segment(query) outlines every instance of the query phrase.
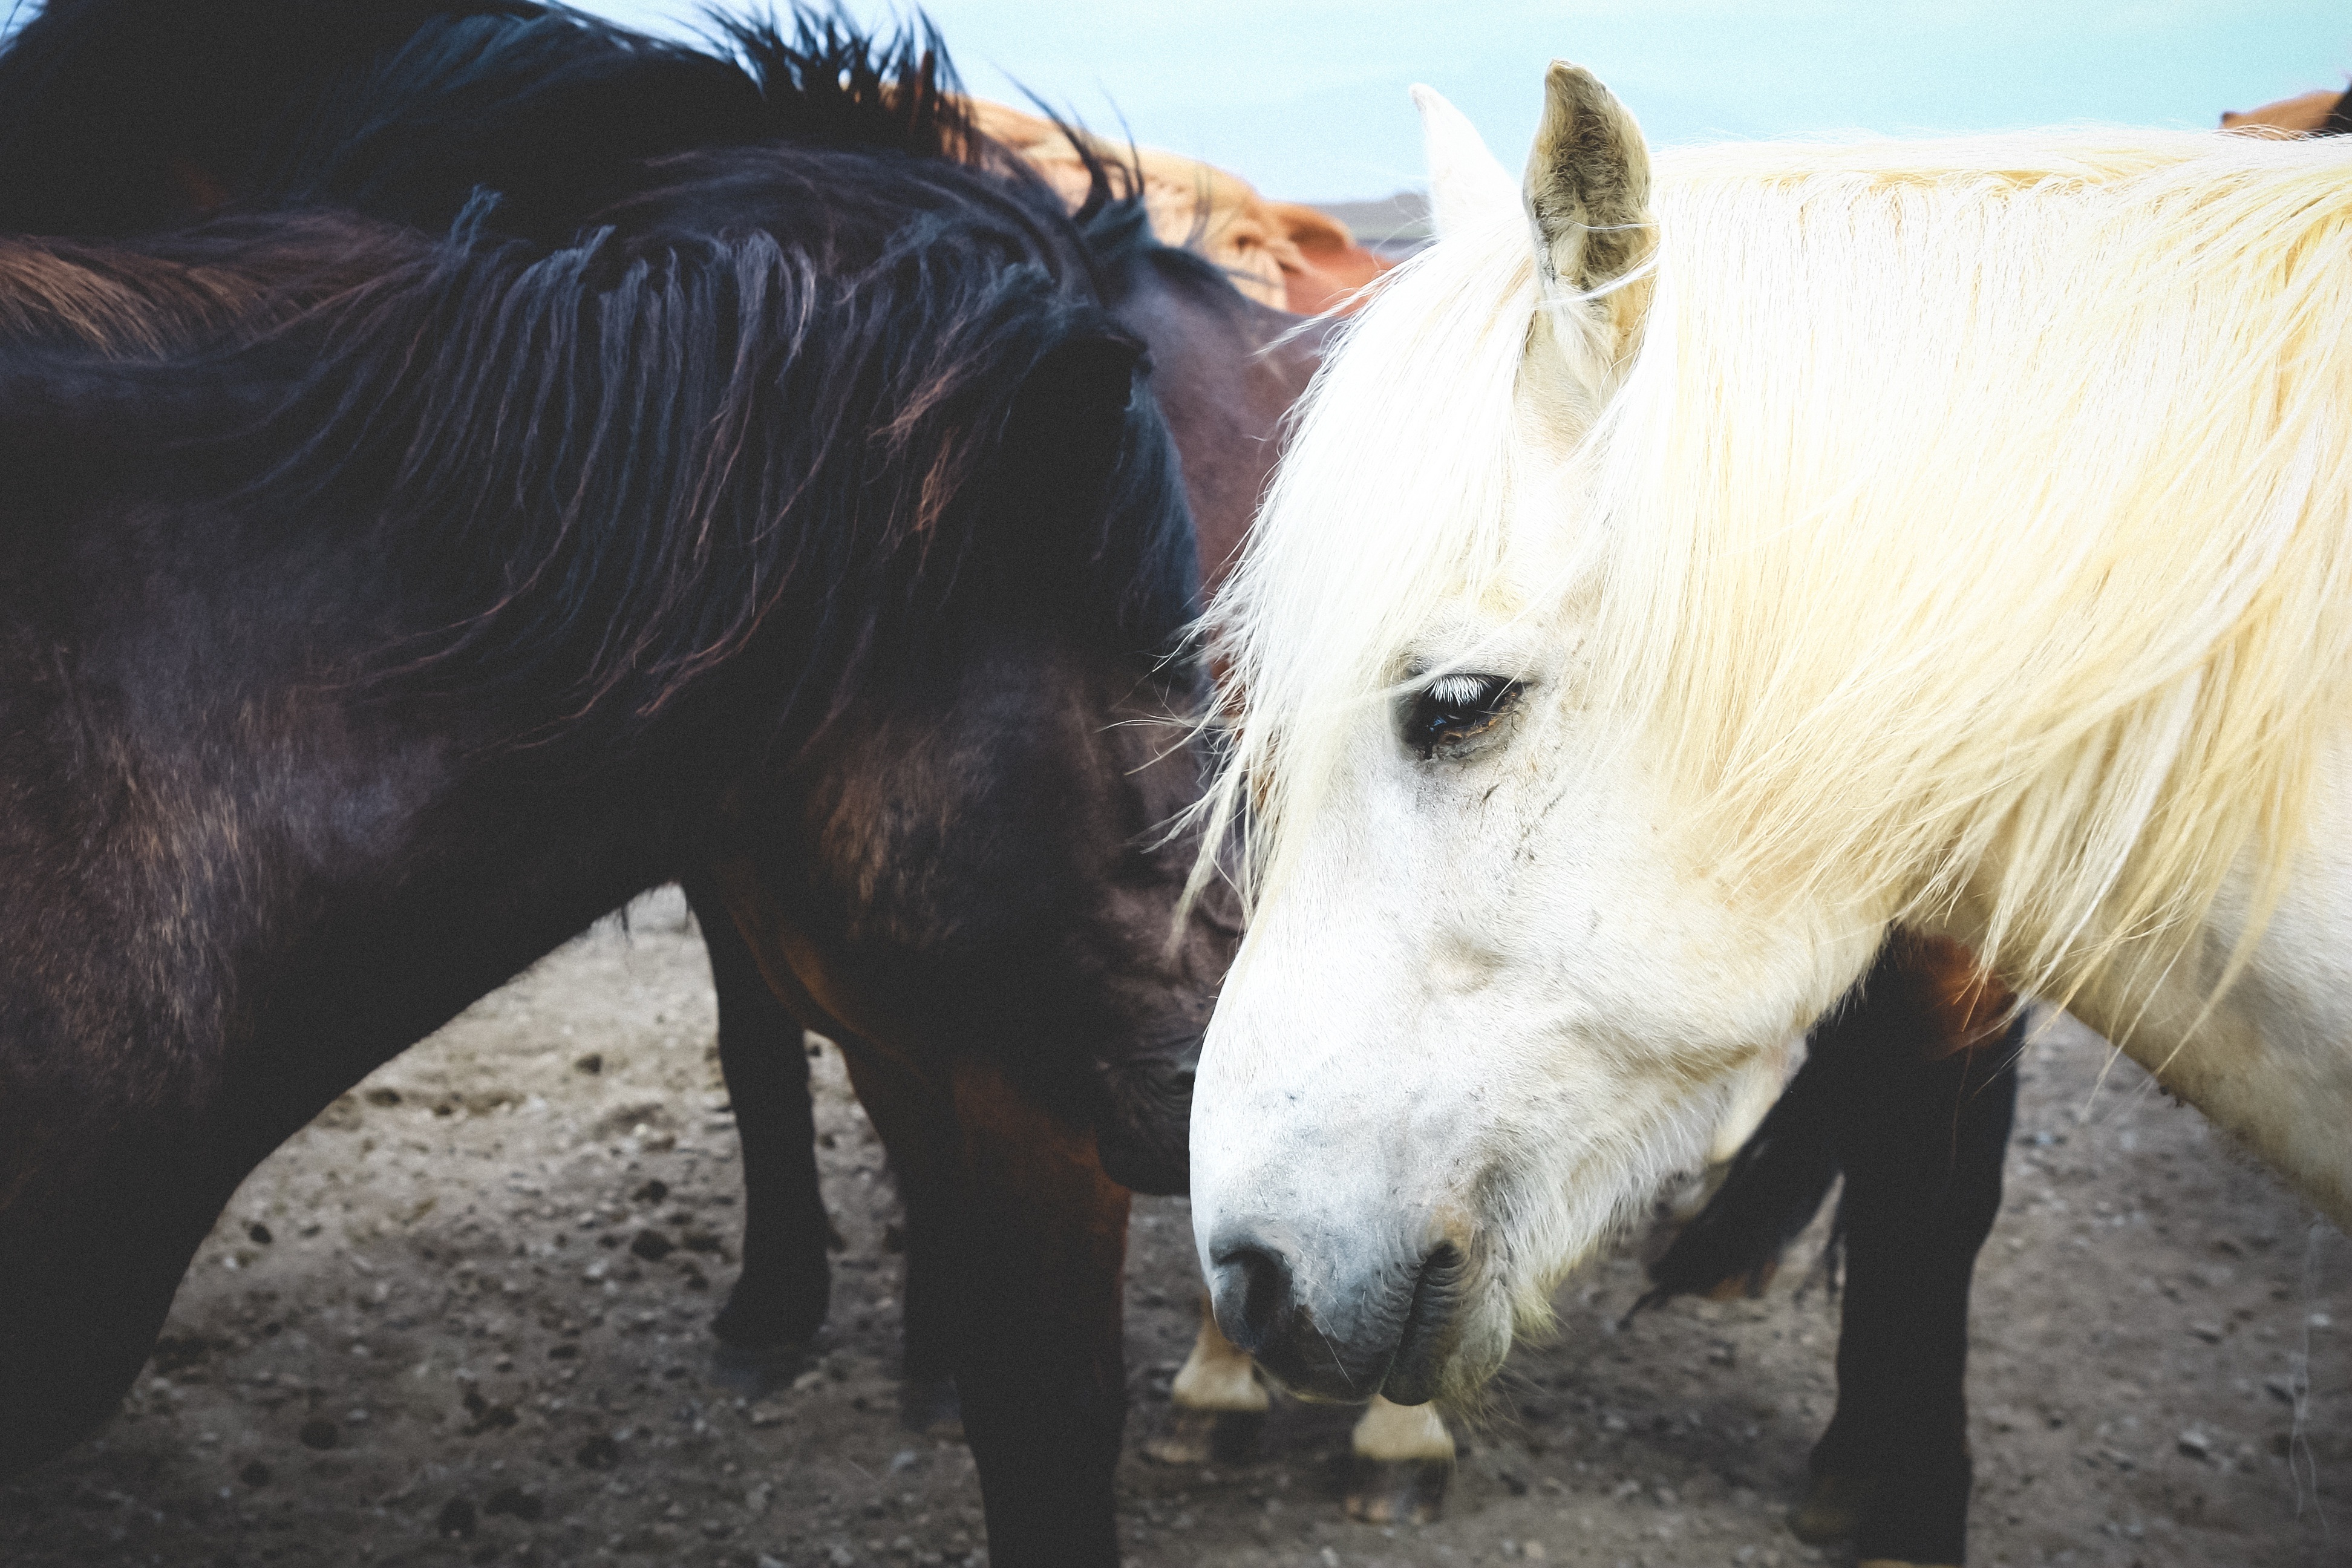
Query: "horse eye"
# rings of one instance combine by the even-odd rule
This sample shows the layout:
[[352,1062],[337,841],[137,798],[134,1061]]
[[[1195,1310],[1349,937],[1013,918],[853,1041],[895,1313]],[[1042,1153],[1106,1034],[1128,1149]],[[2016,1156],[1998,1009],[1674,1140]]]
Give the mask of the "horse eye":
[[1402,740],[1423,760],[1430,760],[1491,729],[1517,700],[1522,684],[1502,676],[1478,674],[1454,674],[1440,677],[1409,698],[1402,720]]

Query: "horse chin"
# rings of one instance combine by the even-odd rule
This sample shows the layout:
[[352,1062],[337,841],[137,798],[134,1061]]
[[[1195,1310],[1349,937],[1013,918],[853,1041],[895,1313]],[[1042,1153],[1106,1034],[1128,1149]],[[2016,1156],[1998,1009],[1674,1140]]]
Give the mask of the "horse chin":
[[1434,1401],[1458,1406],[1470,1404],[1504,1364],[1513,1340],[1512,1313],[1499,1282],[1492,1281],[1456,1302],[1441,1336],[1417,1336],[1410,1327],[1380,1391],[1391,1403],[1409,1406]]

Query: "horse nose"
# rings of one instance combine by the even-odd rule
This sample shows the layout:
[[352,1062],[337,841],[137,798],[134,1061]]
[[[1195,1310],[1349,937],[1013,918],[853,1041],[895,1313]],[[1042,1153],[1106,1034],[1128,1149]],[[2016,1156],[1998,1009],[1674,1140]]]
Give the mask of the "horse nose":
[[1243,1243],[1220,1252],[1213,1260],[1213,1305],[1220,1327],[1234,1344],[1255,1355],[1276,1345],[1285,1335],[1294,1313],[1293,1269],[1287,1256],[1262,1243]]

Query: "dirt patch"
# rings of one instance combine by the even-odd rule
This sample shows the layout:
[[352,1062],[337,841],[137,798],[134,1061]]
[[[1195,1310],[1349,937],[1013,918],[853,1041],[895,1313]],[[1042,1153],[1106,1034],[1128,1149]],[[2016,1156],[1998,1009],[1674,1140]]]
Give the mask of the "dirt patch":
[[[962,1447],[908,1438],[896,1423],[898,1217],[879,1145],[828,1050],[816,1064],[827,1193],[841,1236],[831,1324],[792,1387],[753,1403],[707,1381],[708,1322],[732,1276],[740,1202],[732,1121],[717,1071],[707,969],[678,900],[642,903],[627,932],[601,926],[371,1079],[286,1146],[245,1184],[192,1268],[152,1364],[100,1436],[0,1491],[0,1561],[12,1566],[643,1563],[751,1567],[972,1562],[982,1535],[972,1466]],[[2037,1044],[2027,1065],[2007,1205],[1980,1270],[1971,1390],[1979,1473],[1972,1562],[2157,1567],[2350,1563],[2352,1247],[2145,1082],[2071,1026]],[[1135,1458],[1192,1334],[1191,1237],[1181,1201],[1144,1201],[1137,1211],[1128,1330],[1134,1394],[1121,1524],[1133,1564],[1448,1564],[1536,1561],[1658,1568],[1840,1561],[1797,1545],[1780,1522],[1832,1401],[1833,1305],[1789,1283],[1758,1303],[1681,1303],[1616,1330],[1640,1283],[1630,1247],[1564,1289],[1559,1337],[1515,1354],[1489,1419],[1467,1436],[1447,1519],[1426,1528],[1374,1529],[1341,1519],[1335,1500],[1350,1413],[1282,1404],[1254,1465],[1172,1470]]]

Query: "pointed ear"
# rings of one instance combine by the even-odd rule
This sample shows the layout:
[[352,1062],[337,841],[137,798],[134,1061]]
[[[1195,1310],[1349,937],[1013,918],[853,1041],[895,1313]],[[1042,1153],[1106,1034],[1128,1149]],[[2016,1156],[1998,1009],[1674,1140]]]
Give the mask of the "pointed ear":
[[1018,395],[998,453],[993,499],[1003,531],[986,552],[988,570],[1013,601],[1038,613],[1076,616],[1138,652],[1165,653],[1198,609],[1196,547],[1178,453],[1149,393],[1150,358],[1143,343],[1115,331],[1082,333],[1051,350],[1033,369]]
[[1440,237],[1516,208],[1518,195],[1509,174],[1487,148],[1468,118],[1433,89],[1417,83],[1409,89],[1422,118],[1433,227]]
[[1142,345],[1121,337],[1080,334],[1049,350],[1034,368],[1017,395],[1002,440],[1002,459],[1009,475],[1026,491],[1024,505],[1057,515],[1082,517],[1097,509],[1126,440],[1128,418],[1146,362]]
[[1590,71],[1557,59],[1547,73],[1545,109],[1527,169],[1524,197],[1536,234],[1538,260],[1547,286],[1583,294],[1619,279],[1648,257],[1654,244],[1649,154],[1632,113]]

